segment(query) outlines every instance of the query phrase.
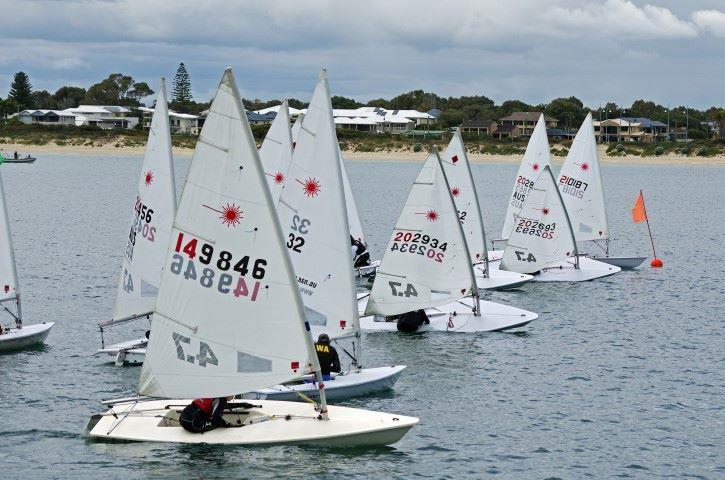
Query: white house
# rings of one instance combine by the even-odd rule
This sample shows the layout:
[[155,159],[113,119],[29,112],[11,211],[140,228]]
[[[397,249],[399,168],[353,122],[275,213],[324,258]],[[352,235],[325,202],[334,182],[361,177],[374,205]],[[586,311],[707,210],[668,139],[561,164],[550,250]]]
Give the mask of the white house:
[[76,116],[65,111],[55,110],[49,110],[40,109],[36,110],[26,110],[19,112],[15,117],[24,124],[36,124],[63,125],[74,126],[76,121]]
[[129,108],[121,106],[80,105],[80,106],[66,109],[62,111],[75,115],[75,122],[76,126],[88,125],[97,126],[103,129],[123,128],[130,129],[134,128],[139,122],[139,118],[128,116],[132,112]]
[[[185,134],[198,135],[200,130],[199,120],[200,116],[189,114],[179,113],[169,110],[169,116],[170,130],[172,134]],[[139,109],[143,114],[143,129],[150,129],[151,121],[153,115],[154,109],[145,107],[140,107]]]

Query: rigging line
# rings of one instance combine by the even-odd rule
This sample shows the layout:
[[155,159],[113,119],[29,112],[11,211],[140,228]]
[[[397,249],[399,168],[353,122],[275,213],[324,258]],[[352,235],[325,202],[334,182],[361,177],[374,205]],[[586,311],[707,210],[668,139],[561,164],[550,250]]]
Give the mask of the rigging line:
[[6,312],[11,315],[16,322],[20,320],[18,316],[17,316],[4,305],[0,304]]

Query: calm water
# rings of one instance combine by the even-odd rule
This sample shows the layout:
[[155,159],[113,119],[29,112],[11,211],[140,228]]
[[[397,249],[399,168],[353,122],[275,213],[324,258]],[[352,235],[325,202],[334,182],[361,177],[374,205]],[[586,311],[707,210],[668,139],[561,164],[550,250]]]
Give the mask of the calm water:
[[[366,335],[364,358],[366,365],[405,364],[409,366],[392,394],[348,401],[348,405],[418,416],[422,421],[395,448],[343,451],[290,447],[251,448],[141,444],[107,444],[87,442],[82,433],[89,416],[99,410],[99,400],[132,394],[140,369],[103,365],[92,354],[101,343],[95,325],[110,315],[132,199],[140,167],[140,157],[43,156],[33,165],[2,165],[27,322],[57,321],[46,348],[0,357],[0,478],[19,478],[314,478],[539,478],[670,477],[725,478],[723,394],[725,390],[722,259],[725,254],[725,221],[721,191],[725,181],[725,168],[604,166],[611,229],[616,238],[614,254],[648,254],[646,226],[630,224],[629,209],[640,187],[644,189],[664,270],[646,268],[583,284],[531,284],[516,292],[487,294],[488,299],[537,311],[541,316],[520,334],[445,335]],[[374,256],[380,255],[420,164],[353,162],[348,168]],[[490,237],[499,237],[505,200],[516,165],[474,165],[474,171]],[[186,174],[189,158],[177,160],[178,186]],[[111,341],[128,336],[128,332],[117,331]]]

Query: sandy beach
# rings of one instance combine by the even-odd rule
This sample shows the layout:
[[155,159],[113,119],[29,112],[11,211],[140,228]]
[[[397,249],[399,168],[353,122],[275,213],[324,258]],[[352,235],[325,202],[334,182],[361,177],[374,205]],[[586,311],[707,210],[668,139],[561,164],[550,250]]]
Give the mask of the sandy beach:
[[[41,157],[43,153],[71,155],[107,155],[111,156],[140,155],[144,153],[144,146],[122,146],[116,147],[113,142],[99,146],[72,146],[51,144],[41,145],[7,144],[0,145],[0,150],[6,155],[16,151],[21,155],[30,154]],[[600,158],[603,164],[683,165],[725,166],[725,156],[721,155],[713,157],[688,156],[672,154],[645,157],[629,155],[621,156],[607,156],[605,146],[599,146]],[[344,150],[343,154],[347,160],[380,161],[399,161],[422,162],[426,159],[426,151],[416,152],[407,150],[372,152],[360,152]],[[507,155],[469,154],[469,160],[474,163],[520,163],[522,155]],[[193,148],[174,148],[174,155],[193,155]],[[557,164],[563,163],[564,157],[552,156],[552,163]]]

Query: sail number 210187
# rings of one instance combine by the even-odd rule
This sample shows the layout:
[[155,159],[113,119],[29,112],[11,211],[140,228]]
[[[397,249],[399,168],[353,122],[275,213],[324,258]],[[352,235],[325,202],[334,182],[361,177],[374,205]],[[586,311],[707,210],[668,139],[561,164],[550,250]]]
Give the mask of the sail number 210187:
[[[215,254],[214,246],[200,240],[190,235],[179,231],[169,269],[175,275],[183,276],[185,280],[197,281],[204,288],[214,288],[221,294],[231,294],[237,297],[247,297],[252,301],[256,301],[261,285],[260,280],[265,277],[267,260],[259,258],[253,261],[250,272],[251,256],[235,256],[230,252],[221,249]],[[244,278],[251,272],[252,279]],[[199,261],[198,267],[194,260]]]

